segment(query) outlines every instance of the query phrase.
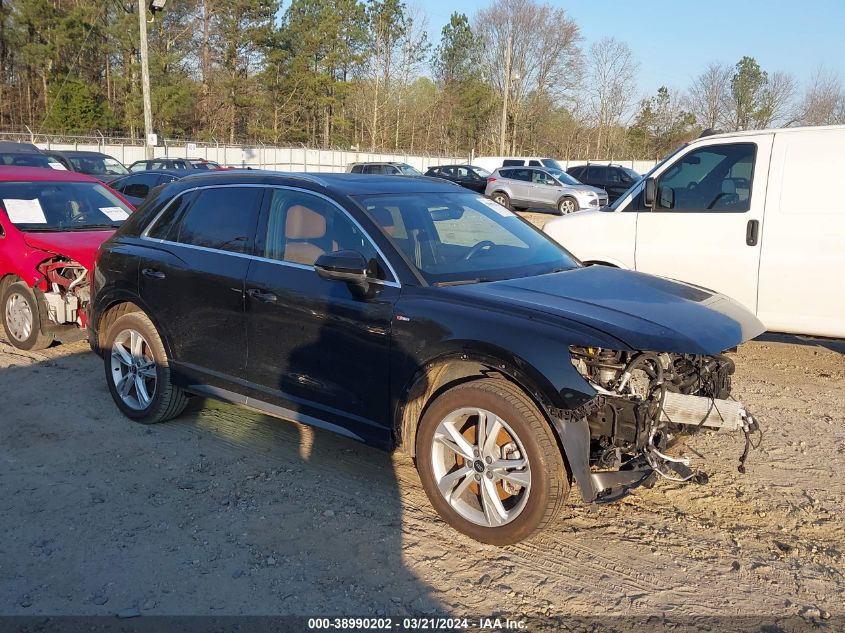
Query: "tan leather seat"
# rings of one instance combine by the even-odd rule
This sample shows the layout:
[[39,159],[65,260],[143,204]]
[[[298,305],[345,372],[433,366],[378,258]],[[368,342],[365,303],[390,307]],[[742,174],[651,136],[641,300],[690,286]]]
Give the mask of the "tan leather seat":
[[396,226],[391,212],[385,207],[375,207],[369,210],[375,221],[383,230],[387,235],[392,237],[395,236]]
[[303,205],[294,205],[287,210],[285,225],[285,239],[284,260],[291,262],[308,265],[313,265],[319,256],[327,251],[317,243],[325,238],[327,226],[325,216]]

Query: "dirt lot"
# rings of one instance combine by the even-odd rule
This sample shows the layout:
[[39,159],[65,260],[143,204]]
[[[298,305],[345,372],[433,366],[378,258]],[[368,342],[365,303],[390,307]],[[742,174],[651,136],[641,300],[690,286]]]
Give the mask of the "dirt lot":
[[565,518],[552,530],[518,546],[502,548],[481,545],[449,529],[432,512],[410,460],[400,453],[392,456],[339,437],[220,403],[199,400],[180,419],[150,428],[132,423],[118,413],[106,389],[101,363],[82,342],[27,354],[0,342],[0,615],[100,614],[453,614],[593,614],[689,616],[770,614],[774,618],[800,616],[808,620],[842,616],[845,473],[845,345],[770,336],[738,349],[735,389],[761,420],[766,432],[761,449],[752,453],[745,476],[736,471],[742,443],[727,434],[692,437],[685,449],[711,476],[706,486],[659,483],[612,506],[584,507],[573,493]]

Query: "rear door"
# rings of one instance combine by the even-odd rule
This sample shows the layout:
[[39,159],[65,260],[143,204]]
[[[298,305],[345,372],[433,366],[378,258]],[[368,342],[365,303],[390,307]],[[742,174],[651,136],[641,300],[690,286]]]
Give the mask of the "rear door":
[[728,295],[755,313],[757,309],[757,288],[761,246],[761,226],[764,213],[772,134],[761,134],[728,141],[721,139],[695,144],[658,174],[655,209],[638,212],[635,257],[637,270],[693,283]]
[[229,187],[211,187],[187,193],[174,201],[142,236],[148,247],[146,256],[141,259],[139,283],[141,297],[170,344],[176,364],[185,380],[195,383],[221,384],[233,376],[242,376],[245,370],[246,352],[246,334],[244,320],[244,282],[253,248],[263,189],[258,187],[233,186]]

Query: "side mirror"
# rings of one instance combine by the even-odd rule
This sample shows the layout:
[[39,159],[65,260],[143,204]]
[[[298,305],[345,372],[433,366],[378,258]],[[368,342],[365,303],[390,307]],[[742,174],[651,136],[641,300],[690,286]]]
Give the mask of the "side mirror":
[[643,195],[644,201],[645,206],[653,209],[656,195],[656,182],[654,178],[648,178],[645,183]]
[[363,255],[355,251],[345,250],[322,254],[316,261],[314,265],[317,273],[322,279],[342,281],[360,287],[367,286],[367,263]]

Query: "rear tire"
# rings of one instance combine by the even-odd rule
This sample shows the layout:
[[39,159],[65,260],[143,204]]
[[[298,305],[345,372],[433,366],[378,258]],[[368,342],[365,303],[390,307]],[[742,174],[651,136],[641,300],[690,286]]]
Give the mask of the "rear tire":
[[493,201],[494,201],[508,209],[512,210],[511,202],[509,196],[503,192],[498,191],[493,193],[491,197]]
[[131,312],[116,319],[109,327],[105,335],[102,352],[107,383],[114,401],[123,414],[135,421],[146,424],[163,422],[179,415],[185,408],[188,398],[182,389],[172,384],[168,357],[160,337],[152,321],[143,312]]
[[42,333],[39,302],[34,291],[23,280],[8,285],[2,295],[2,316],[4,332],[9,343],[20,350],[35,351],[47,348],[53,342],[53,338]]
[[567,215],[576,211],[579,209],[578,203],[574,198],[570,197],[563,197],[558,203],[558,211],[560,215]]
[[538,408],[521,389],[506,380],[485,378],[462,384],[443,393],[429,406],[420,423],[416,446],[416,461],[422,484],[433,506],[443,520],[459,531],[481,542],[497,545],[516,543],[550,524],[559,515],[570,489],[563,459],[552,430]]

